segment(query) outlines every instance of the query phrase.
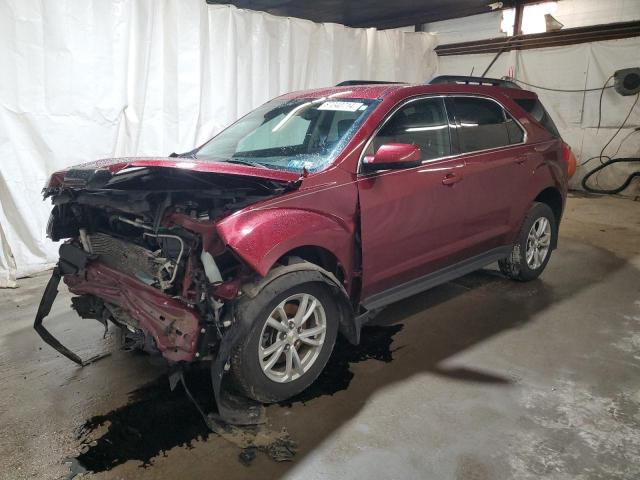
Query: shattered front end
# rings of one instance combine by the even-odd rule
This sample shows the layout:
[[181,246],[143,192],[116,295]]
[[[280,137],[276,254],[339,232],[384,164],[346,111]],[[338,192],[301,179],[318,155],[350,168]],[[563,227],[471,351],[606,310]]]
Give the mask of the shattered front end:
[[48,236],[54,241],[65,240],[60,249],[60,258],[40,304],[34,327],[46,343],[76,363],[85,365],[96,359],[83,360],[65,347],[45,329],[42,322],[49,312],[62,278],[73,295],[72,308],[83,318],[93,318],[107,325],[108,321],[122,329],[128,346],[159,353],[173,366],[200,360],[212,360],[214,391],[220,407],[220,383],[231,346],[233,334],[232,309],[243,282],[255,277],[255,273],[240,260],[221,240],[216,231],[216,220],[250,204],[279,194],[286,190],[286,184],[270,179],[159,167],[126,167],[117,169],[101,168],[82,168],[54,174],[44,192],[45,198],[50,197],[54,206],[47,229]]

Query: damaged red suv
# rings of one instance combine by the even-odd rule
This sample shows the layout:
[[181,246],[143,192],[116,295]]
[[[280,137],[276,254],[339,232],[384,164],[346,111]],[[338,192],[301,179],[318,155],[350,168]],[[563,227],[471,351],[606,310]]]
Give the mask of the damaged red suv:
[[35,327],[47,342],[76,362],[86,363],[51,336],[43,326],[62,277],[73,295],[72,306],[81,317],[109,321],[124,330],[128,345],[158,352],[174,365],[211,360],[215,395],[220,402],[221,383],[258,402],[277,402],[299,393],[314,381],[326,364],[339,332],[354,344],[359,341],[361,325],[382,307],[497,261],[504,275],[520,281],[535,279],[544,269],[556,244],[572,155],[535,94],[504,81],[466,77],[440,77],[427,85],[347,83],[336,87],[286,94],[262,105],[193,151],[165,158],[126,158],[102,160],[54,173],[43,193],[54,202],[47,235],[54,241],[66,239],[60,249],[60,259],[40,305]]

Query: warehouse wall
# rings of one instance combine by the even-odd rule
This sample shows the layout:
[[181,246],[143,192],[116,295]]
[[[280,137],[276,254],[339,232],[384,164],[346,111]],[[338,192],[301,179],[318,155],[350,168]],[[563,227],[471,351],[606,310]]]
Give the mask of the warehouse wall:
[[[609,76],[617,69],[640,66],[640,37],[626,39],[504,53],[486,75],[496,77],[511,75],[530,84],[560,89],[576,89],[601,88]],[[634,101],[635,97],[621,97],[612,89],[604,90],[601,128],[597,130],[599,91],[571,93],[549,91],[526,86],[538,94],[557,124],[562,136],[575,150],[580,164],[598,155],[623,121]],[[640,0],[561,0],[552,15],[564,24],[565,28],[640,19]],[[436,35],[438,44],[482,39],[506,35],[500,29],[501,13],[492,13],[428,24],[426,30]],[[632,113],[626,125],[606,149],[604,155],[613,154],[620,146],[617,157],[638,156],[640,149],[640,133],[634,130],[640,126],[640,102]],[[472,70],[476,76],[482,74],[496,54],[439,57],[438,74],[469,75]],[[597,177],[597,185],[608,188],[620,185],[632,171],[637,171],[637,164],[621,163],[606,168]],[[595,159],[579,169],[571,182],[572,188],[582,189],[580,183],[585,173],[599,161]],[[638,183],[634,182],[623,194],[632,196],[640,194]]]
[[[561,89],[580,89],[601,88],[609,76],[617,69],[640,65],[640,38],[580,44],[571,46],[509,52],[502,55],[486,75],[496,77],[510,75],[531,84]],[[570,93],[549,91],[525,86],[538,94],[557,125],[564,140],[572,146],[580,164],[597,155],[622,123],[636,97],[622,97],[612,89],[606,89],[603,96],[601,128],[597,129],[600,91]],[[625,126],[606,149],[604,155],[613,154],[620,146],[617,157],[637,156],[640,151],[640,132],[635,132],[635,128],[640,127],[640,102],[634,109]],[[448,56],[439,58],[438,74],[468,75],[473,68],[476,73],[482,73],[496,54],[480,54],[478,55]],[[598,185],[605,188],[615,187],[623,182],[631,171],[637,170],[637,165],[619,163],[605,169],[597,177]],[[571,181],[572,188],[580,189],[581,179],[590,167],[597,165],[598,159],[580,167]],[[632,196],[640,193],[636,182],[623,193]]]
[[423,24],[423,31],[429,32],[435,34],[437,43],[442,44],[472,41],[506,36],[506,33],[501,30],[502,11],[496,11],[483,14],[442,21]]
[[273,97],[292,90],[331,85],[346,79],[380,79],[422,82],[436,72],[432,34],[347,28],[336,24],[320,24],[220,6],[207,6],[203,0],[74,0],[47,2],[32,0],[6,0],[0,3],[0,68],[3,77],[0,86],[0,287],[15,284],[15,278],[49,267],[57,258],[57,247],[44,237],[45,226],[51,206],[42,201],[40,192],[48,176],[55,170],[102,157],[140,155],[162,155],[191,149],[246,112]]
[[[640,0],[560,0],[551,10],[553,16],[563,24],[565,28],[571,28],[606,23],[622,22],[640,20]],[[436,34],[438,44],[463,42],[507,36],[501,27],[503,11],[495,11],[483,14],[423,24],[424,31]],[[526,7],[525,16],[530,9],[538,9],[537,5]]]

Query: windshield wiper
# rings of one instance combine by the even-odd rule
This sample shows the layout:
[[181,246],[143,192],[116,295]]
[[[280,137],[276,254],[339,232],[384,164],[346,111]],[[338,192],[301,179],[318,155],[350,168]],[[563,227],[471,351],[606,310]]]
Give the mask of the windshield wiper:
[[259,168],[268,168],[267,166],[261,163],[248,161],[246,160],[232,159],[228,159],[224,161],[228,163],[240,164]]

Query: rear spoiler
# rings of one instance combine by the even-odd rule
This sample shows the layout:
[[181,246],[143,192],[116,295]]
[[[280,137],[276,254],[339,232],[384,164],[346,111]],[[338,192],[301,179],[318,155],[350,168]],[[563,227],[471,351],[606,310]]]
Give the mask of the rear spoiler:
[[427,84],[433,85],[434,84],[462,84],[483,85],[500,87],[505,88],[509,88],[522,89],[517,84],[512,81],[492,78],[467,76],[444,75],[435,77]]

